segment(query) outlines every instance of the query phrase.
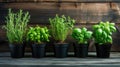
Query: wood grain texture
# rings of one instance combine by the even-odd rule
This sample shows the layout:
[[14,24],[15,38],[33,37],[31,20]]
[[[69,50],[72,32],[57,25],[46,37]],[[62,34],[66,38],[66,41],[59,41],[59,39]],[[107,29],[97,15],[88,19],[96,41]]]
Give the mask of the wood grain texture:
[[[12,8],[15,12],[19,10],[17,9],[23,9],[25,11],[29,11],[31,16],[31,18],[30,22],[33,23],[37,24],[38,23],[47,24],[49,23],[48,19],[51,17],[53,17],[57,14],[62,15],[64,14],[65,16],[69,16],[75,19],[77,23],[98,23],[100,21],[112,21],[116,23],[119,22],[120,19],[119,14],[120,14],[119,11],[119,6],[114,6],[114,4],[111,5],[111,3],[78,3],[76,7],[75,3],[60,3],[58,7],[58,3],[26,3],[28,4],[24,3],[0,3],[0,22],[1,22],[0,24],[4,24],[5,22],[4,23],[5,19],[6,14],[7,16],[8,8]],[[114,3],[117,5],[120,3]]]

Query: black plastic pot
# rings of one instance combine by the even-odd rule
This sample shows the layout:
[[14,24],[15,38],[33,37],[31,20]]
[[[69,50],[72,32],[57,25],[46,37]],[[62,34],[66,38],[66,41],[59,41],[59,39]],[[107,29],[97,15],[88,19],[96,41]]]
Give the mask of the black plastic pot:
[[45,48],[46,44],[33,44],[31,45],[32,51],[32,57],[35,58],[41,58],[45,56]]
[[20,58],[24,57],[25,49],[25,45],[21,44],[10,44],[9,47],[10,47],[11,55],[12,58]]
[[96,49],[97,57],[100,58],[109,58],[110,56],[111,44],[104,44],[100,45],[98,44],[94,44],[96,45]]
[[75,55],[76,57],[80,57],[83,58],[88,56],[88,50],[89,44],[74,44],[74,49]]
[[67,57],[68,53],[68,48],[69,44],[67,43],[55,43],[54,46],[55,48],[54,53],[57,58],[63,58]]

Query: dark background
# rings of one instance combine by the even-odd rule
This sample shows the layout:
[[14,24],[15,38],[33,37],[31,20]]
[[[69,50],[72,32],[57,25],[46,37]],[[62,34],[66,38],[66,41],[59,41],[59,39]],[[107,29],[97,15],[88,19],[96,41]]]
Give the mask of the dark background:
[[[113,43],[111,52],[112,51],[120,51],[120,35],[119,31],[120,25],[120,0],[0,0],[0,52],[9,51],[7,40],[5,35],[5,31],[2,28],[2,27],[5,23],[5,16],[6,16],[8,12],[8,8],[12,8],[14,12],[18,11],[19,9],[23,9],[25,11],[29,11],[31,16],[30,22],[29,25],[31,26],[35,26],[37,24],[43,26],[48,26],[49,28],[49,23],[48,19],[55,16],[57,14],[62,15],[69,16],[75,19],[76,21],[75,27],[81,27],[85,26],[86,27],[90,30],[91,30],[91,26],[100,22],[101,21],[107,21],[114,22],[116,25],[117,31],[113,36]],[[48,44],[46,48],[46,51],[53,51],[53,46],[52,42]],[[89,49],[90,47],[89,51],[95,51],[95,48],[93,44],[91,42]],[[67,41],[69,41],[71,43],[74,41],[68,35]],[[70,46],[70,50],[68,51],[73,51],[73,47],[72,44]],[[26,51],[30,51],[29,45],[28,47],[27,45]]]

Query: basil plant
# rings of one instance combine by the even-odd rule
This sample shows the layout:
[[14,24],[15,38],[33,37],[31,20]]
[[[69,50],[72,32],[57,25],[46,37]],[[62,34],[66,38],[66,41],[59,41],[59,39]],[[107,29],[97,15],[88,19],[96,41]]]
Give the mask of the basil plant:
[[32,42],[33,43],[40,44],[45,42],[49,42],[49,36],[50,38],[49,31],[47,28],[47,27],[42,28],[38,26],[35,27],[30,27],[30,29],[28,31],[27,36],[27,40]]
[[76,40],[77,40],[78,44],[88,44],[88,40],[92,37],[92,32],[87,30],[87,28],[83,27],[82,29],[78,28],[74,28],[72,33],[72,37]]
[[113,23],[111,23],[107,21],[108,22],[101,22],[98,24],[93,26],[93,35],[95,42],[101,45],[101,44],[105,44],[110,43],[111,45],[112,41],[112,33],[116,31],[115,24]]

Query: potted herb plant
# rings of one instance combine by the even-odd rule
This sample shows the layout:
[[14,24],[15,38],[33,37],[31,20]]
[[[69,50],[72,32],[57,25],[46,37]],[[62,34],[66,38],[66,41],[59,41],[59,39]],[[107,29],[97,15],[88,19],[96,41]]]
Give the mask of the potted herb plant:
[[101,22],[98,24],[93,26],[93,35],[95,42],[96,49],[97,53],[97,57],[104,58],[109,58],[110,54],[110,51],[112,43],[112,33],[116,31],[115,24],[114,23],[106,22]]
[[15,13],[11,11],[13,10],[9,9],[9,11],[7,18],[6,16],[6,25],[2,28],[6,29],[6,32],[9,43],[10,50],[11,52],[11,57],[15,58],[19,58],[24,57],[25,44],[23,43],[24,41],[24,37],[26,32],[26,28],[30,18],[29,12],[23,12],[22,10],[18,10],[20,11]]
[[65,41],[70,30],[72,30],[73,26],[75,22],[75,20],[70,18],[69,16],[67,17],[63,16],[65,15],[59,16],[57,15],[53,18],[51,18],[49,19],[51,28],[51,34],[55,41],[54,45],[55,47],[55,56],[59,58],[62,58],[67,56],[67,52],[69,44],[65,42]]
[[47,28],[47,27],[42,28],[38,26],[34,27],[30,27],[29,31],[28,29],[27,37],[27,41],[29,41],[33,44],[31,45],[32,51],[32,57],[36,58],[40,58],[45,56],[45,50],[46,42],[50,41],[49,40],[49,36],[50,38],[49,32]]
[[82,29],[78,28],[74,28],[72,33],[72,37],[76,40],[76,43],[74,43],[75,56],[80,57],[87,57],[88,53],[89,41],[92,36],[92,32],[87,30],[87,28],[83,27]]

